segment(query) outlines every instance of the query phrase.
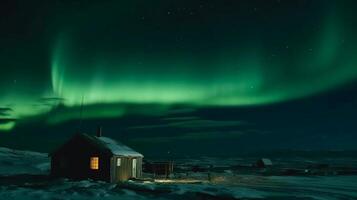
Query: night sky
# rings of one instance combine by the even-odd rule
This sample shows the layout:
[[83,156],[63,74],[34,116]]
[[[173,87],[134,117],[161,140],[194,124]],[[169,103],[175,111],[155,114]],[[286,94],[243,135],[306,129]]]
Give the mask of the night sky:
[[143,1],[90,1],[86,0],[68,1],[59,0],[47,1],[4,0],[0,5],[0,145],[16,148],[50,151],[77,132],[94,134],[97,126],[103,126],[103,134],[122,141],[148,155],[169,151],[178,154],[190,153],[201,155],[222,154],[285,149],[294,150],[346,150],[357,149],[357,36],[356,1],[292,0],[215,0],[203,1],[181,0]]

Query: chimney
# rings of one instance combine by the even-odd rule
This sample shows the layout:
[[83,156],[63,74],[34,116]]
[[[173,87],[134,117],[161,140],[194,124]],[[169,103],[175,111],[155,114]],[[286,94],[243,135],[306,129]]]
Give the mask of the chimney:
[[101,137],[102,135],[102,127],[100,126],[98,126],[96,135],[97,137]]

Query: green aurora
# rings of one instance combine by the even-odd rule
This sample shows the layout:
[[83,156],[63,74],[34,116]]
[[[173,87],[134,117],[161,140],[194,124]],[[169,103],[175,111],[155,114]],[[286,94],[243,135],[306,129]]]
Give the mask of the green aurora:
[[[303,26],[293,12],[284,17],[291,20],[281,20],[282,16],[266,20],[259,16],[238,20],[245,17],[246,13],[238,14],[232,11],[221,15],[209,14],[195,10],[190,18],[178,15],[164,4],[156,9],[159,15],[149,15],[151,6],[137,8],[137,12],[129,13],[133,5],[124,8],[118,2],[111,5],[104,4],[98,8],[94,5],[88,9],[84,9],[76,15],[67,16],[60,24],[51,48],[50,75],[50,83],[39,91],[24,96],[13,91],[6,93],[0,100],[0,106],[10,106],[14,110],[7,117],[19,119],[26,119],[48,113],[56,113],[47,122],[57,123],[78,117],[78,111],[83,99],[86,109],[83,118],[121,116],[133,111],[127,108],[126,104],[147,105],[157,105],[156,112],[163,112],[171,106],[182,104],[198,107],[211,106],[245,106],[264,105],[292,100],[317,94],[356,80],[357,75],[356,40],[354,36],[357,32],[346,20],[350,13],[342,9],[341,5],[331,5],[318,10],[310,7],[304,20],[312,21]],[[11,130],[15,125],[15,120],[5,124],[0,124],[0,130]],[[58,100],[42,104],[37,101],[47,96]],[[65,108],[63,112],[54,112],[58,107]],[[146,107],[135,112],[148,112]],[[250,23],[263,24],[260,26],[249,26]]]
[[[149,103],[170,104],[187,104],[200,106],[209,105],[235,106],[256,105],[281,102],[310,95],[333,88],[356,78],[357,72],[357,61],[352,55],[356,53],[356,49],[346,49],[343,43],[347,31],[337,14],[328,14],[322,17],[321,30],[315,35],[299,36],[298,41],[288,41],[291,45],[285,45],[287,53],[282,56],[272,54],[271,46],[266,47],[258,42],[261,38],[247,36],[247,31],[237,32],[236,39],[232,39],[228,48],[224,46],[219,49],[204,49],[183,51],[177,48],[176,42],[172,39],[167,39],[164,44],[158,39],[150,42],[157,43],[158,48],[150,51],[148,49],[149,42],[142,41],[137,43],[138,37],[147,37],[146,33],[134,34],[139,28],[144,32],[150,30],[142,25],[131,27],[124,25],[119,22],[105,26],[101,30],[99,25],[109,21],[114,16],[107,16],[97,20],[97,24],[90,23],[91,27],[99,27],[94,33],[86,32],[90,29],[85,21],[79,28],[71,27],[71,33],[62,33],[55,43],[52,64],[52,85],[54,93],[60,97],[65,98],[67,106],[80,105],[82,96],[84,96],[86,104],[107,103],[129,103],[144,104]],[[169,26],[162,29],[163,35],[174,35],[174,32],[185,32],[178,28],[173,29]],[[132,38],[120,38],[123,29],[133,34]],[[202,36],[207,43],[216,39],[212,36]],[[107,35],[119,35],[113,40],[104,39]],[[199,25],[195,28],[199,33],[207,28]],[[185,40],[204,40],[193,35]],[[121,28],[112,28],[107,32],[108,26],[115,26]],[[228,41],[218,38],[219,42],[224,43]],[[297,46],[302,40],[304,45]],[[244,40],[248,40],[244,43],[238,41]],[[134,48],[127,44],[131,42]],[[344,59],[348,54],[349,60]]]

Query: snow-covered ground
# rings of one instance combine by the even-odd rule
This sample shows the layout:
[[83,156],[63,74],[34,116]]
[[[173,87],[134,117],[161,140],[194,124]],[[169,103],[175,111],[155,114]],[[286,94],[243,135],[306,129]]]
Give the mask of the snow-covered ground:
[[[102,182],[88,180],[78,181],[71,181],[67,179],[50,180],[47,176],[49,165],[49,158],[44,154],[33,152],[12,150],[5,148],[0,148],[0,199],[9,200],[13,199],[32,200],[50,199],[56,200],[83,199],[106,199],[110,200],[115,199],[133,199],[137,200],[156,199],[276,199],[295,199],[328,200],[357,199],[357,176],[314,176],[308,177],[286,176],[270,176],[248,175],[235,174],[229,171],[221,173],[214,174],[211,182],[192,183],[178,182],[174,180],[170,181],[156,182],[136,182],[130,181],[126,183],[116,185]],[[192,173],[191,179],[206,177],[205,173]]]
[[28,151],[13,150],[8,148],[0,147],[0,176],[4,175],[25,174],[46,174],[49,172],[50,164],[50,160],[48,154]]

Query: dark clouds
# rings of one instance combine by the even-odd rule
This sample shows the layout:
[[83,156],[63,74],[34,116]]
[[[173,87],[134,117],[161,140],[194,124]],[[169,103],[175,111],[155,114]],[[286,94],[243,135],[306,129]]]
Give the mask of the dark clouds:
[[10,115],[10,114],[13,110],[10,108],[5,108],[7,107],[3,108],[5,107],[0,107],[0,116],[6,116]]
[[[201,130],[207,128],[211,128],[230,127],[235,127],[240,126],[240,125],[245,122],[235,121],[216,121],[212,120],[196,119],[192,119],[192,117],[188,117],[189,120],[186,119],[188,118],[177,118],[173,120],[177,122],[172,122],[165,124],[159,125],[155,125],[137,126],[129,128],[131,129],[147,129],[166,128],[182,128],[199,129]],[[169,118],[170,121],[172,121],[172,118]]]

